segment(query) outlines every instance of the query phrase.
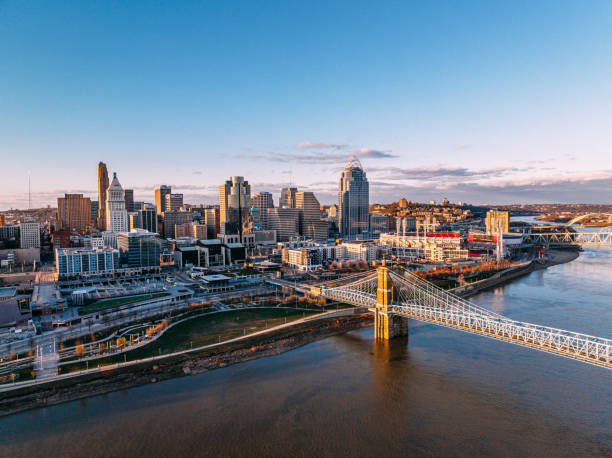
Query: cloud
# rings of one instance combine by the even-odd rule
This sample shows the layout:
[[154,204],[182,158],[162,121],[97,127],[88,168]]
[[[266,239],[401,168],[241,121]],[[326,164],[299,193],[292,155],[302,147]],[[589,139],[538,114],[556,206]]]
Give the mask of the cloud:
[[343,143],[330,143],[318,142],[304,141],[306,142],[301,142],[296,145],[296,148],[300,150],[307,149],[343,149],[349,146]]
[[270,151],[260,153],[237,156],[242,159],[259,160],[263,160],[286,163],[291,162],[296,162],[306,164],[343,164],[353,155],[361,159],[379,159],[394,158],[399,157],[389,151],[385,151],[367,148],[362,148],[344,152],[336,151],[300,151],[285,153]]
[[202,175],[202,172],[200,171],[195,171],[191,173],[194,175]]
[[436,166],[438,167],[418,168],[409,168],[389,167],[369,168],[367,172],[392,180],[422,180],[458,178],[465,179],[479,179],[504,176],[508,174],[527,171],[533,169],[530,167],[523,168],[515,167],[501,167],[486,169],[473,170],[463,167],[450,167]]

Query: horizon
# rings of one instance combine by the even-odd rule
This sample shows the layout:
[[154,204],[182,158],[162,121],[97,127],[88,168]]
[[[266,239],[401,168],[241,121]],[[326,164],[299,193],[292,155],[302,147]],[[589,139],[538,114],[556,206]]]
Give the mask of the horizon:
[[63,193],[81,193],[97,201],[96,162],[106,162],[110,175],[116,171],[123,187],[135,190],[135,200],[153,201],[153,187],[166,183],[193,205],[218,203],[218,186],[232,175],[245,176],[254,191],[271,191],[277,203],[281,188],[291,183],[301,190],[314,192],[322,205],[334,204],[342,165],[353,154],[361,160],[370,184],[371,202],[448,200],[491,205],[561,203],[599,204],[612,201],[612,113],[608,103],[612,95],[612,34],[612,4],[606,1],[545,3],[488,2],[381,5],[356,2],[271,4],[252,2],[163,5],[111,2],[97,4],[0,1],[0,85],[6,89],[0,103],[0,150],[11,166],[0,184],[0,210],[28,207],[28,171],[32,179],[32,207],[54,206]]

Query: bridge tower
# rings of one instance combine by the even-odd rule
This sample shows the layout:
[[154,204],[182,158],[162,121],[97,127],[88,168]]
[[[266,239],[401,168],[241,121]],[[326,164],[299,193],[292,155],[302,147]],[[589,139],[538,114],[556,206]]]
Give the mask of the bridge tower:
[[404,336],[408,335],[408,319],[404,317],[394,314],[389,308],[392,304],[393,300],[393,290],[388,268],[383,260],[382,266],[377,269],[378,282],[377,291],[377,303],[374,315],[375,320],[374,327],[376,340],[388,340],[395,337]]

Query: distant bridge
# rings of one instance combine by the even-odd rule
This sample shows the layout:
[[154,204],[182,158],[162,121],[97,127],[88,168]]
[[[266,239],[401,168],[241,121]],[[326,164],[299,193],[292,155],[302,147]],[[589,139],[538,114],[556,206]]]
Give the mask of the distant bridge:
[[581,215],[574,218],[567,222],[567,223],[563,226],[568,227],[585,219],[595,216],[607,216],[608,218],[612,218],[612,214],[604,213],[589,213],[587,214]]
[[455,296],[418,277],[407,271],[402,275],[383,266],[378,268],[376,273],[354,282],[337,287],[322,286],[317,293],[326,298],[368,308],[375,313],[375,338],[380,339],[387,339],[408,334],[408,318],[414,319],[487,337],[573,359],[612,370],[612,340],[539,325],[522,322],[510,319]]
[[537,244],[545,246],[556,245],[563,246],[574,245],[589,246],[612,245],[612,231],[587,232],[557,232],[535,233],[528,233],[524,234],[524,242],[529,243]]

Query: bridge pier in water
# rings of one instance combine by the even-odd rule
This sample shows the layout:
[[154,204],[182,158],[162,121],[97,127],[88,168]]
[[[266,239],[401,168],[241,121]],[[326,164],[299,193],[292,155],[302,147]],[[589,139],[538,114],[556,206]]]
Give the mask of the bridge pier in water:
[[408,319],[392,312],[389,308],[392,304],[393,300],[393,290],[388,268],[384,264],[377,269],[378,282],[377,291],[377,304],[374,313],[374,331],[376,340],[388,340],[397,337],[408,335]]

